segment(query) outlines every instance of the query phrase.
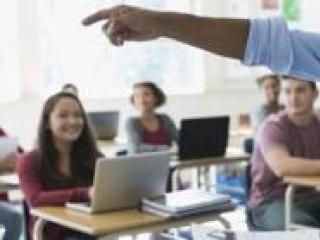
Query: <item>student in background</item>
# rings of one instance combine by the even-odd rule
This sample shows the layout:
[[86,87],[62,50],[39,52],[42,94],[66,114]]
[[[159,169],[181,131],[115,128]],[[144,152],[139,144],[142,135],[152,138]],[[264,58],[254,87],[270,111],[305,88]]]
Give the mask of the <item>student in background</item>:
[[[166,97],[164,93],[154,82],[144,82],[136,83],[133,87],[133,93],[131,96],[130,101],[139,113],[138,117],[132,117],[127,120],[126,125],[129,153],[137,153],[170,150],[174,142],[178,144],[178,131],[172,119],[167,114],[160,114],[156,112],[156,109],[164,105],[166,101]],[[170,177],[168,177],[167,191],[171,191],[172,189]],[[178,183],[179,189],[184,188],[180,176],[178,178]]]
[[80,95],[79,94],[78,88],[73,84],[71,83],[67,83],[62,87],[61,91],[63,92],[67,92],[75,95],[76,96]]
[[[285,209],[284,197],[287,184],[283,182],[283,178],[287,176],[318,176],[320,172],[320,122],[313,112],[313,106],[318,96],[318,92],[315,83],[291,77],[285,77],[283,83],[286,103],[285,110],[269,116],[259,128],[255,141],[256,141],[253,155],[251,160],[252,166],[252,185],[249,203],[249,207],[252,217],[254,225],[263,230],[283,230],[285,227],[284,213]],[[320,197],[319,192],[312,188],[300,188],[296,195],[296,199],[292,213],[294,222],[311,226],[320,227]]]
[[133,87],[133,93],[131,97],[131,102],[138,112],[140,116],[129,118],[126,123],[126,128],[128,139],[128,145],[130,153],[148,152],[152,151],[167,150],[172,146],[173,142],[178,142],[178,131],[172,119],[167,114],[159,114],[155,110],[166,103],[166,97],[162,90],[154,83],[150,82],[141,82],[135,84]]
[[[276,113],[284,109],[284,105],[279,103],[279,97],[281,89],[280,77],[278,75],[271,74],[265,75],[258,78],[257,81],[258,86],[261,91],[263,95],[264,101],[261,105],[257,107],[251,116],[254,131],[254,136],[256,133],[258,128],[267,117],[271,114]],[[251,137],[244,140],[244,151],[250,154],[253,152],[254,139],[255,138]]]
[[[0,224],[5,227],[5,231],[4,240],[18,240],[22,232],[22,210],[18,204],[11,203],[8,198],[7,192],[0,192]],[[18,148],[16,152],[13,152],[6,156],[5,159],[0,159],[0,174],[14,173],[15,169],[19,156],[23,149]],[[4,130],[0,127],[0,137],[8,137]]]
[[[98,149],[82,105],[78,98],[74,94],[63,92],[59,92],[48,99],[44,105],[38,130],[38,138],[37,144],[34,150],[25,154],[19,162],[17,170],[20,179],[21,189],[29,206],[36,207],[54,205],[63,205],[69,201],[88,201],[90,188],[93,182],[94,169],[96,160],[101,154]],[[46,224],[44,231],[44,238],[48,240],[53,239],[92,239],[85,235],[68,230],[52,224]]]
[[262,92],[264,100],[263,104],[257,107],[257,108],[252,115],[253,125],[253,126],[256,131],[258,127],[265,119],[267,117],[271,114],[279,112],[279,111],[284,109],[284,105],[279,103],[279,97],[281,89],[281,85],[279,76],[277,75],[269,74],[271,75],[265,75],[257,79],[257,83],[259,88]]

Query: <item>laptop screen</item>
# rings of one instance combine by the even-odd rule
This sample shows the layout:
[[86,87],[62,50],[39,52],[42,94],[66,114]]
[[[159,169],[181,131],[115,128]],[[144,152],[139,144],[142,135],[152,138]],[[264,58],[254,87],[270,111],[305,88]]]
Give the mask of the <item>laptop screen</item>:
[[112,140],[116,137],[118,133],[119,117],[119,111],[104,111],[102,112],[90,112],[88,113],[88,117],[95,133],[97,137],[97,139],[102,140]]
[[230,121],[228,116],[222,116],[220,117],[201,118],[195,119],[185,119],[181,121],[181,125],[179,147],[179,156],[180,160],[222,156],[225,154],[228,141],[229,121]]

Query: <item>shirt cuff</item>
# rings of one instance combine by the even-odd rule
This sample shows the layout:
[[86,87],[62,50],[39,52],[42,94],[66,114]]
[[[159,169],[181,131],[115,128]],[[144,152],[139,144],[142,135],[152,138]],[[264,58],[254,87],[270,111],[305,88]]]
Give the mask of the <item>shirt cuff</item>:
[[242,61],[246,65],[263,65],[269,67],[271,71],[280,74],[288,74],[291,68],[293,60],[293,53],[289,30],[285,20],[279,16],[278,18],[262,19],[252,19],[250,22],[250,29],[247,42],[245,53]]

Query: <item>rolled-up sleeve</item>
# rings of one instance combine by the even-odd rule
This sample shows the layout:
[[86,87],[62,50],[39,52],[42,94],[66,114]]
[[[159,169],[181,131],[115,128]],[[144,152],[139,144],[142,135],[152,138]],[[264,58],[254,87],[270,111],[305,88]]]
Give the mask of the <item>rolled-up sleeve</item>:
[[244,65],[261,65],[269,67],[272,72],[282,75],[290,75],[307,80],[320,81],[320,34],[298,31],[290,31],[284,19],[280,17],[276,18],[264,19],[252,19],[251,21],[249,34],[246,49],[243,60]]

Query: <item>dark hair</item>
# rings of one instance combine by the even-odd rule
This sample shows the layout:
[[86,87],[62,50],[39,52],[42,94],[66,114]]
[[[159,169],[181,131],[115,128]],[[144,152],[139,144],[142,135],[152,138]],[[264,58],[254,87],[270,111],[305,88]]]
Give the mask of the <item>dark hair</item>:
[[295,80],[299,80],[308,82],[310,86],[313,91],[317,90],[317,87],[316,82],[307,80],[305,80],[292,76],[288,75],[284,75],[280,77],[284,80],[292,79]]
[[77,86],[71,83],[67,83],[65,84],[64,84],[61,90],[62,91],[66,91],[68,89],[72,88],[75,92],[76,96],[78,93],[78,88],[76,87]]
[[[48,98],[44,105],[42,112],[38,130],[37,148],[39,155],[39,159],[38,166],[40,170],[42,181],[48,186],[56,186],[65,187],[77,185],[91,185],[93,181],[94,168],[96,159],[102,155],[97,148],[96,141],[90,127],[83,107],[79,99],[73,94],[65,92],[60,92]],[[59,173],[57,164],[58,152],[53,141],[52,133],[48,127],[49,123],[50,115],[59,101],[64,98],[68,98],[72,99],[78,103],[80,108],[81,114],[83,118],[84,124],[82,132],[78,139],[74,143],[72,147],[70,159],[71,179],[64,177]]]
[[64,84],[62,88],[63,90],[67,88],[73,88],[77,90],[77,88],[74,84],[70,83],[65,83],[67,84]]
[[259,87],[261,87],[265,81],[265,80],[270,78],[274,79],[277,83],[279,86],[280,84],[280,77],[278,75],[274,74],[266,74],[268,75],[264,75],[257,78],[256,81]]
[[[147,81],[143,82],[140,82],[133,85],[133,89],[136,88],[149,88],[152,92],[156,99],[155,107],[159,107],[165,104],[166,100],[166,96],[162,90],[154,83],[152,82]],[[134,99],[133,95],[131,95],[130,100],[133,105],[134,103]]]

